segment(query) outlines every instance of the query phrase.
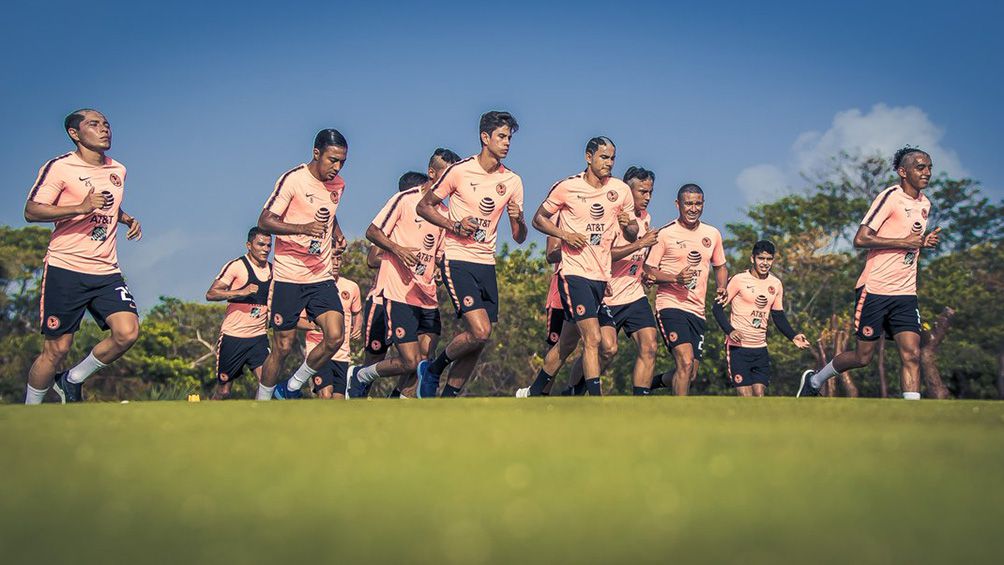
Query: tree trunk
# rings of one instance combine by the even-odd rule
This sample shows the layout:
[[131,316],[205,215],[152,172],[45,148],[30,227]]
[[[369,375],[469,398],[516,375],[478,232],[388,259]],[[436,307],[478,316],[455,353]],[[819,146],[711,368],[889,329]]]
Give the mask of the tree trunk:
[[923,330],[921,336],[921,351],[920,358],[921,372],[931,397],[938,399],[949,399],[949,392],[942,380],[937,365],[937,350],[944,339],[950,326],[951,320],[955,313],[953,309],[946,306],[936,320],[934,327],[930,330]]
[[879,340],[878,361],[878,371],[880,383],[880,392],[881,398],[888,398],[888,384],[886,372],[885,362],[886,340],[884,339]]

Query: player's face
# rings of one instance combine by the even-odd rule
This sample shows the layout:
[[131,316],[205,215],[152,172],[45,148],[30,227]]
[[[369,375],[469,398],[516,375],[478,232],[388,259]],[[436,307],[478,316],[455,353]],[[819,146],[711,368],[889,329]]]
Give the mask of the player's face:
[[615,147],[608,145],[601,145],[594,153],[586,153],[586,162],[589,169],[595,176],[601,179],[605,179],[611,176],[612,171],[616,157],[616,151]]
[[85,148],[95,151],[105,151],[111,148],[111,128],[109,123],[105,117],[100,113],[95,111],[85,111],[84,118],[77,129],[72,129],[68,130],[70,137]]
[[339,278],[340,274],[340,259],[332,259],[332,264],[330,273],[336,282]]
[[335,146],[327,146],[323,152],[317,149],[313,150],[313,157],[317,164],[318,173],[320,178],[324,182],[330,182],[336,177],[344,165],[347,158],[347,148]]
[[932,173],[933,164],[929,156],[922,153],[915,153],[906,157],[907,163],[901,165],[897,172],[903,181],[916,188],[922,190],[928,186]]
[[481,133],[481,138],[482,142],[491,154],[496,158],[501,160],[507,156],[509,150],[512,134],[509,126],[504,125],[492,131],[490,135],[486,133]]
[[271,236],[263,235],[257,235],[252,240],[246,244],[249,252],[254,259],[260,262],[266,261],[270,252],[272,245],[272,240]]
[[754,269],[757,274],[762,277],[766,276],[771,270],[774,260],[774,256],[771,254],[765,251],[751,257],[751,262]]
[[642,181],[637,179],[632,179],[629,184],[632,193],[636,214],[646,210],[651,200],[654,188],[654,181],[650,179]]
[[676,202],[680,215],[680,219],[684,225],[693,225],[697,223],[703,212],[704,202],[704,198],[703,194],[691,192],[686,192]]

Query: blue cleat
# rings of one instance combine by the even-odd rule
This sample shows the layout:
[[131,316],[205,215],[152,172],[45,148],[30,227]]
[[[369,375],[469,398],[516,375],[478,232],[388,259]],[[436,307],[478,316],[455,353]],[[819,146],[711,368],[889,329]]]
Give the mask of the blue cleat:
[[819,396],[820,392],[812,385],[811,378],[816,372],[812,370],[807,370],[802,373],[799,389],[796,394],[796,398],[804,397]]
[[288,384],[288,380],[286,381],[282,381],[277,384],[273,392],[273,398],[277,400],[298,399],[302,399],[302,392],[299,390],[290,390],[287,385]]
[[417,391],[418,398],[435,398],[439,385],[439,381],[440,375],[432,373],[429,369],[431,363],[427,360],[422,360],[417,367],[418,382]]
[[67,380],[68,370],[55,374],[54,384],[53,388],[60,398],[62,404],[82,402],[82,383],[72,383]]
[[351,365],[348,370],[346,398],[367,398],[372,384],[373,383],[363,383],[358,380],[357,376],[362,367],[355,365]]

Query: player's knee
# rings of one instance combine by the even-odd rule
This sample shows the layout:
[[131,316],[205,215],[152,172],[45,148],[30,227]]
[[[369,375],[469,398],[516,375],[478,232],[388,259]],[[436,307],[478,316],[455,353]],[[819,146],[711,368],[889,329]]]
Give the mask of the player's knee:
[[50,340],[45,342],[42,354],[48,357],[50,361],[56,364],[62,363],[68,355],[72,345],[72,340]]
[[658,341],[654,338],[640,340],[638,357],[651,361],[655,359],[658,351]]
[[601,339],[599,331],[585,331],[580,333],[584,348],[599,350]]
[[905,348],[900,348],[900,355],[903,365],[908,366],[918,366],[920,362],[920,352],[918,347],[907,347]]
[[287,336],[278,334],[274,336],[273,343],[273,352],[280,357],[284,358],[291,353],[295,343],[295,335]]
[[491,336],[492,332],[492,328],[490,324],[484,325],[477,325],[471,328],[470,334],[474,341],[481,346],[485,345]]
[[119,347],[129,348],[138,340],[139,334],[139,328],[138,324],[130,324],[123,327],[113,327],[111,331],[111,337]]
[[413,354],[401,354],[401,361],[403,370],[407,373],[415,371],[421,359],[420,353],[416,352]]
[[618,345],[616,341],[609,342],[607,341],[601,341],[600,348],[600,355],[603,361],[609,361],[617,356],[618,350]]
[[693,359],[681,359],[677,361],[677,368],[679,372],[690,377],[696,369],[696,364]]
[[335,331],[325,335],[322,340],[325,347],[332,352],[337,351],[341,346],[343,342],[343,331]]

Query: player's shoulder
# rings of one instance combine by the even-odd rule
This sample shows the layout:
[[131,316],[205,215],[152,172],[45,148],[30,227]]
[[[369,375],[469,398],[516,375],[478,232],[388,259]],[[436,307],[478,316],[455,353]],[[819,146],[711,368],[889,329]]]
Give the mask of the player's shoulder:
[[575,185],[581,181],[583,177],[583,173],[577,173],[560,179],[553,184],[550,190],[551,192],[559,188],[567,188]]
[[307,171],[307,165],[302,163],[285,171],[278,178],[278,183],[283,184],[287,182],[295,180],[301,175]]
[[73,155],[73,152],[68,152],[49,159],[44,162],[40,168],[44,171],[49,172],[58,172],[67,169],[73,161],[70,157]]
[[476,156],[471,156],[451,164],[446,170],[440,178],[444,178],[450,174],[462,174],[472,169],[472,165],[476,163]]
[[111,157],[107,156],[105,158],[105,167],[122,169],[124,172],[126,168],[122,163]]
[[720,241],[722,238],[721,231],[716,227],[706,223],[702,222],[701,225],[701,229],[704,233],[706,235],[716,238]]
[[235,258],[228,261],[224,266],[222,270],[225,272],[229,270],[239,264],[243,267],[243,262],[242,260],[243,256]]
[[901,186],[897,184],[888,187],[879,192],[873,199],[875,201],[885,200],[894,195],[901,194],[906,194],[901,190]]
[[772,273],[769,273],[766,280],[770,286],[775,287],[773,288],[779,289],[784,285],[780,278]]
[[607,189],[614,189],[625,193],[630,197],[630,187],[623,181],[615,177],[611,177],[607,183]]
[[347,291],[351,293],[358,294],[359,292],[359,288],[358,284],[354,281],[350,279],[340,276],[337,282],[337,286],[342,290]]

